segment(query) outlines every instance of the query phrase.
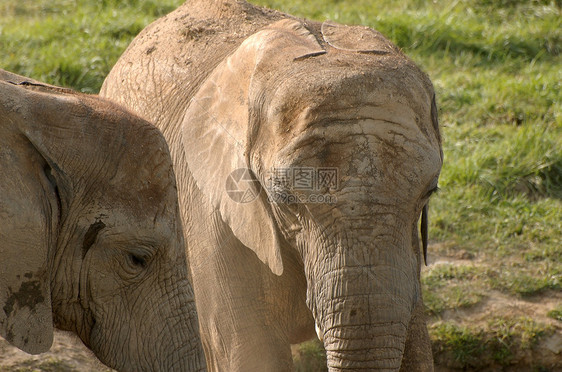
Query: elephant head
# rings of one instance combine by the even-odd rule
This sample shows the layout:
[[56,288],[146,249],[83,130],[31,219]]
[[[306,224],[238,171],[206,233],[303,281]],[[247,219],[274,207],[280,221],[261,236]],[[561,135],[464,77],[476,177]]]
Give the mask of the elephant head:
[[[427,243],[426,214],[430,195],[435,190],[442,163],[442,155],[433,88],[427,76],[377,32],[367,28],[341,26],[325,23],[315,37],[300,21],[281,20],[246,39],[239,48],[216,68],[191,101],[182,128],[187,160],[197,184],[239,240],[252,250],[277,276],[283,272],[282,249],[295,249],[301,257],[307,283],[306,299],[327,352],[329,370],[358,369],[378,369],[399,370],[405,352],[431,369],[432,363],[429,345],[412,345],[411,339],[427,339],[419,279],[421,258],[418,228],[421,214],[424,251]],[[247,169],[252,178],[247,185],[254,200],[235,200],[225,192],[225,181],[238,169]]]
[[51,346],[54,327],[75,332],[103,363],[123,371],[180,371],[205,369],[191,286],[188,280],[173,169],[166,143],[158,130],[150,124],[108,101],[41,84],[0,70],[0,214],[2,222],[0,231],[0,334],[16,347],[33,354],[47,351]]

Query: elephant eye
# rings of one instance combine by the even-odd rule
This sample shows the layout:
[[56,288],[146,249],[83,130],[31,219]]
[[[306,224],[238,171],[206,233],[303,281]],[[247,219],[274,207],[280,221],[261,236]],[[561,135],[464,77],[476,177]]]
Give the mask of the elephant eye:
[[131,262],[134,266],[145,269],[148,263],[146,258],[138,255],[136,254],[129,254]]
[[424,199],[428,199],[432,195],[435,193],[436,193],[441,189],[437,186],[436,186],[430,190],[424,195]]

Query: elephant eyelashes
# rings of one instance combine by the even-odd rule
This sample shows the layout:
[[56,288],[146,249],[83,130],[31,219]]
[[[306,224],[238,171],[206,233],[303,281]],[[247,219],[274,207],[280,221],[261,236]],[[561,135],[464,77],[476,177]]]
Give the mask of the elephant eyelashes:
[[130,259],[133,265],[140,268],[144,268],[143,269],[147,267],[148,263],[147,259],[138,255],[134,254],[130,254]]
[[156,253],[157,248],[147,245],[137,245],[134,247],[129,248],[126,252],[126,259],[128,262],[128,267],[131,274],[138,274],[142,270],[146,269],[150,264]]
[[434,194],[440,191],[440,188],[437,186],[436,186],[430,190],[425,194],[424,199],[428,199],[430,197]]

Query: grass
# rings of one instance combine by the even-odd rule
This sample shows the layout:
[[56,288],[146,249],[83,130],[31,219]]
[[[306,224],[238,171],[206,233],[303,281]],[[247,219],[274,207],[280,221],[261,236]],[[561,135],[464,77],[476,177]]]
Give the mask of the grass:
[[294,357],[296,372],[309,372],[313,371],[318,372],[327,372],[326,359],[326,353],[321,343],[317,340],[313,340],[304,342],[298,345],[297,351]]
[[[416,0],[385,1],[381,0],[342,1],[338,0],[254,0],[258,4],[278,9],[300,16],[321,20],[329,19],[350,24],[364,24],[378,29],[398,45],[430,75],[437,93],[445,157],[440,183],[441,191],[433,198],[430,230],[434,243],[439,243],[432,253],[453,258],[458,251],[467,251],[474,262],[461,265],[442,265],[430,268],[423,276],[424,295],[430,313],[436,320],[447,310],[472,307],[480,303],[492,289],[517,298],[531,298],[547,292],[562,290],[562,71],[562,13],[560,0],[435,0],[431,2]],[[135,35],[149,22],[177,7],[183,0],[0,0],[0,67],[50,83],[95,93],[115,61]],[[502,333],[501,340],[514,339],[510,330],[517,329],[515,323],[489,323],[480,332],[459,325],[438,323],[431,333],[437,353],[451,353],[460,365],[469,365],[490,342],[486,335]],[[303,346],[301,355],[323,358],[313,344]],[[503,349],[498,346],[496,359],[513,358],[514,348]],[[558,307],[548,315],[560,321],[560,311]],[[511,320],[532,328],[526,320]],[[538,332],[529,339],[539,338],[544,333]]]
[[[484,326],[459,326],[454,323],[447,322],[434,324],[430,330],[433,340],[433,351],[437,362],[441,362],[448,367],[466,370],[477,370],[487,367],[499,365],[504,366],[511,364],[516,356],[529,352],[542,336],[552,333],[552,328],[538,323],[527,317],[512,318],[506,317],[494,317]],[[494,370],[501,370],[499,367]]]
[[484,296],[483,292],[484,288],[482,280],[484,273],[483,269],[473,265],[457,265],[446,264],[433,266],[422,278],[424,301],[429,313],[433,315],[438,315],[447,310],[459,308],[467,308],[478,304]]
[[17,0],[0,0],[0,48],[3,52],[0,58],[1,68],[53,84],[71,87],[87,93],[96,93],[116,60],[134,37],[152,20],[169,12],[182,2],[175,0],[106,0],[98,1],[76,0]]
[[561,322],[562,322],[562,304],[560,305],[554,309],[548,312],[547,315],[548,316]]

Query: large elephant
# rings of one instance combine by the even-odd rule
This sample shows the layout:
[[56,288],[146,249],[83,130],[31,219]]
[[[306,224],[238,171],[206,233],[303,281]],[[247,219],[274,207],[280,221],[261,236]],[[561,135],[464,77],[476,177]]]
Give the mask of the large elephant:
[[0,320],[0,335],[22,350],[34,354],[47,351],[53,342],[53,327],[75,332],[103,363],[122,371],[200,371],[205,369],[204,355],[200,341],[192,290],[185,265],[184,245],[173,170],[168,147],[160,132],[152,125],[114,104],[98,98],[47,85],[0,70]]
[[286,371],[292,369],[290,345],[313,337],[315,331],[326,347],[329,370],[433,370],[433,365],[420,287],[420,267],[422,259],[417,225],[421,225],[424,250],[427,243],[427,203],[435,188],[443,161],[433,87],[428,77],[381,34],[369,28],[308,21],[234,0],[213,1],[193,0],[146,28],[132,43],[105,80],[101,92],[154,122],[163,132],[171,148],[179,189],[181,210],[203,344],[209,369],[216,371]]

